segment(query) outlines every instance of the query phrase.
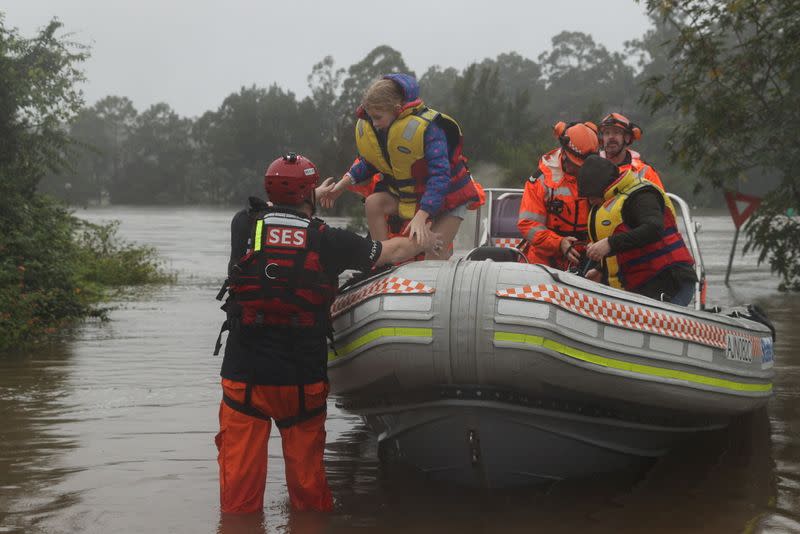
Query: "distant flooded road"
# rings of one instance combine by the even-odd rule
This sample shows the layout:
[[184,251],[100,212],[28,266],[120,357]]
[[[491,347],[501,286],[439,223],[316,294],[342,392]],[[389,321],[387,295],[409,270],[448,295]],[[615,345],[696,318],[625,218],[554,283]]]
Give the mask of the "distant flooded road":
[[722,285],[734,229],[728,215],[702,216],[700,242],[709,277],[710,304],[759,302],[777,327],[775,394],[767,409],[738,421],[724,432],[691,441],[658,461],[649,471],[558,483],[546,488],[487,493],[431,484],[411,474],[383,468],[376,457],[376,440],[356,418],[329,406],[326,466],[337,508],[332,515],[290,513],[277,431],[270,439],[268,485],[264,516],[221,519],[219,510],[215,437],[220,396],[218,372],[222,359],[210,356],[222,317],[214,298],[226,268],[232,210],[208,208],[125,208],[81,210],[76,214],[90,221],[121,220],[120,234],[126,239],[155,246],[179,276],[177,284],[148,291],[138,299],[118,303],[109,323],[87,322],[62,344],[0,359],[0,533],[119,533],[400,532],[713,532],[800,532],[800,297],[779,294],[767,267],[756,268],[754,256],[736,257],[731,289]]

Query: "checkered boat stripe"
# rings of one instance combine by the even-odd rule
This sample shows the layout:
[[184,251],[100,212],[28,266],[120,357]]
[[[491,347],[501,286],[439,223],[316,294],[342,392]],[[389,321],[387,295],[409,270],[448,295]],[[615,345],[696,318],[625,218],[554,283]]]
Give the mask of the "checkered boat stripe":
[[374,296],[384,294],[430,294],[435,292],[435,288],[431,287],[419,282],[397,277],[389,277],[371,283],[355,291],[340,296],[335,299],[331,309],[332,317],[336,317],[360,303]]
[[496,290],[497,297],[530,300],[550,303],[582,316],[608,324],[633,330],[637,330],[690,341],[726,350],[727,345],[727,335],[748,338],[752,341],[753,356],[762,356],[760,338],[740,332],[723,328],[687,318],[640,307],[604,300],[569,288],[556,285],[544,284],[535,287],[527,286]]
[[492,238],[492,245],[496,247],[505,248],[515,248],[523,240],[520,238]]

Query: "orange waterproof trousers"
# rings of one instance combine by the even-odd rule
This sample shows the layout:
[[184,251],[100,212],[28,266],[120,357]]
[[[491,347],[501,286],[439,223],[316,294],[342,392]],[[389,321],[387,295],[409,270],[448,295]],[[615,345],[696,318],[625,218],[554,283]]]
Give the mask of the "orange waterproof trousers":
[[[222,402],[219,411],[220,430],[215,439],[218,451],[221,509],[223,513],[248,513],[262,511],[267,473],[267,444],[273,422],[240,413]],[[279,428],[282,440],[286,479],[291,506],[296,510],[331,511],[333,506],[332,496],[326,480],[323,462],[326,432],[324,427],[326,415],[324,413],[286,428]],[[250,405],[279,421],[299,414],[298,386],[278,386],[252,385]],[[304,386],[306,410],[311,410],[326,403],[329,387],[324,381]],[[240,403],[244,403],[246,386],[243,382],[221,379],[224,394]]]

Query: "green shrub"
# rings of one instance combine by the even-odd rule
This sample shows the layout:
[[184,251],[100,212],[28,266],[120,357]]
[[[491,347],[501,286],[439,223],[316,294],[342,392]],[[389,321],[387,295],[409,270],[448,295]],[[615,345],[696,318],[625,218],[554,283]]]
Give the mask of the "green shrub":
[[747,238],[743,253],[751,250],[758,252],[758,265],[765,261],[769,263],[771,271],[780,275],[779,291],[800,291],[800,219],[789,214],[795,211],[795,197],[778,190],[766,196],[758,209],[745,227]]
[[104,317],[104,311],[97,304],[112,297],[119,289],[146,284],[171,282],[175,276],[166,272],[153,248],[135,246],[120,239],[117,234],[119,223],[97,225],[80,221],[54,201],[38,195],[16,207],[12,224],[8,224],[8,231],[0,235],[0,352],[37,343],[85,317]]
[[78,248],[80,259],[78,275],[83,284],[95,284],[102,287],[118,287],[170,282],[174,281],[174,275],[168,273],[164,270],[162,261],[154,248],[147,246],[136,246],[118,238],[119,220],[103,225],[99,225],[81,221],[77,237]]

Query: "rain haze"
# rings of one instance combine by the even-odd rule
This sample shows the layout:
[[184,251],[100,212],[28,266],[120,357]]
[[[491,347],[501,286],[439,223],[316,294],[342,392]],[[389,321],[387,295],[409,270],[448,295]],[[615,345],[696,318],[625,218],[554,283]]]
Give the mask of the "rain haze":
[[[800,151],[785,125],[800,123],[800,0],[533,0],[322,1],[297,0],[0,0],[0,534],[145,533],[287,534],[552,532],[754,534],[800,531]],[[374,83],[383,73],[413,71],[388,83]]]
[[224,97],[246,85],[268,86],[274,83],[303,97],[308,94],[307,77],[314,64],[330,54],[338,67],[349,67],[378,45],[386,44],[400,51],[409,67],[420,76],[432,65],[462,69],[471,63],[512,50],[532,60],[549,48],[552,37],[564,30],[585,32],[612,51],[623,51],[625,41],[641,36],[650,26],[642,5],[631,0],[551,2],[474,1],[409,1],[393,5],[366,1],[320,2],[305,0],[291,2],[243,1],[216,2],[179,0],[169,1],[108,2],[104,0],[60,1],[9,0],[3,4],[7,25],[28,36],[57,16],[74,40],[91,47],[91,57],[84,65],[87,81],[84,88],[87,105],[109,94],[129,97],[140,111],[157,102],[166,102],[182,115],[197,116],[220,105]]

